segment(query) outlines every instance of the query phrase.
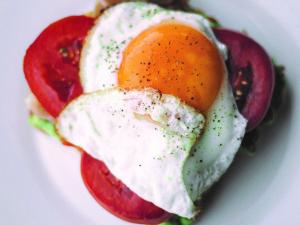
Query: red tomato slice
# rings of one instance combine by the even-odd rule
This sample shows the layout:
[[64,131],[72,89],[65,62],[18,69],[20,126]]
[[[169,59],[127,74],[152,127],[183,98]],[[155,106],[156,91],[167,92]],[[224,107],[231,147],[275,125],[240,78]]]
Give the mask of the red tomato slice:
[[218,39],[228,47],[229,52],[227,64],[229,70],[230,80],[232,86],[235,99],[236,99],[237,105],[240,111],[248,120],[247,131],[252,130],[258,126],[264,118],[268,110],[271,103],[275,81],[274,67],[269,56],[262,46],[254,40],[246,35],[245,34],[224,28],[216,28],[214,31]]
[[46,111],[56,118],[66,104],[71,100],[78,96],[82,93],[82,89],[79,78],[79,60],[84,38],[94,23],[94,19],[86,16],[70,16],[53,23],[46,28],[31,45],[27,50],[24,60],[24,73],[31,90],[37,98]]
[[98,203],[100,204],[107,210],[118,217],[124,220],[135,223],[150,224],[158,224],[164,221],[170,217],[169,213],[159,208],[153,204],[144,200],[134,193],[119,180],[113,176],[103,162],[97,160],[93,158],[86,153],[83,153],[81,161],[81,172],[83,180],[90,193],[91,193]]

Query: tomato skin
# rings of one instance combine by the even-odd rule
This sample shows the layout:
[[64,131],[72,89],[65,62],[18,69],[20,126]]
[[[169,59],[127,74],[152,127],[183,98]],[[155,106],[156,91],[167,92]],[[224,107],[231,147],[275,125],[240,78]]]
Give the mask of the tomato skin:
[[[86,16],[71,16],[62,19],[49,25],[38,37],[27,50],[24,59],[24,63],[23,67],[26,79],[32,92],[37,98],[45,110],[54,117],[57,117],[67,103],[81,94],[82,90],[79,77],[79,61],[83,40],[94,23],[94,19]],[[117,216],[128,221],[138,223],[157,224],[169,218],[170,214],[152,204],[140,198],[112,175],[103,163],[94,159],[80,149],[83,152],[81,166],[81,173],[84,181],[89,191],[102,206]],[[62,140],[65,145],[73,145]]]
[[51,24],[44,30],[30,46],[27,50],[24,59],[23,69],[25,74],[26,79],[32,92],[37,98],[45,110],[54,117],[57,117],[67,103],[81,94],[82,90],[79,77],[79,60],[82,46],[84,39],[88,32],[94,24],[94,19],[86,16],[71,16],[62,19]]
[[83,180],[87,188],[99,204],[103,206],[107,210],[116,216],[124,220],[135,223],[148,224],[158,224],[169,218],[171,214],[159,208],[153,204],[144,200],[138,196],[122,183],[122,182],[112,175],[104,163],[93,158],[84,152],[82,155],[81,164],[81,172]]

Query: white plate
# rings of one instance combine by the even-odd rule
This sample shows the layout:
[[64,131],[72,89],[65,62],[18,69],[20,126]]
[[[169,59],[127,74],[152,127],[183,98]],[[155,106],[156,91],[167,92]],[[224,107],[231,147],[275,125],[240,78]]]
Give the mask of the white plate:
[[[1,36],[0,47],[0,80],[0,129],[1,150],[0,165],[0,224],[7,225],[72,225],[127,224],[107,213],[91,198],[81,181],[79,167],[79,154],[74,151],[66,151],[56,142],[33,130],[26,122],[27,114],[23,100],[28,90],[22,71],[22,59],[26,48],[46,25],[55,20],[68,15],[84,13],[93,7],[94,0],[40,0],[15,1],[1,0],[0,5],[0,32]],[[263,45],[276,60],[286,66],[289,92],[279,119],[276,124],[262,133],[257,154],[253,157],[238,157],[228,172],[212,191],[199,223],[203,225],[300,225],[300,219],[300,153],[299,149],[300,107],[300,75],[299,63],[300,55],[300,3],[296,0],[250,0],[246,1],[234,0],[194,0],[192,4],[201,7],[221,21],[225,26],[245,30]]]

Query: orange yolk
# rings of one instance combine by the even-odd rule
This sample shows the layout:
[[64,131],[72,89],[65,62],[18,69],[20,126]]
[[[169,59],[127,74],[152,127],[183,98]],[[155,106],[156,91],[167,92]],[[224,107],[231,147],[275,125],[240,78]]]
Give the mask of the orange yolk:
[[156,89],[165,94],[170,94],[178,97],[186,103],[202,112],[206,112],[214,101],[218,93],[223,79],[224,69],[224,63],[215,45],[202,33],[186,25],[174,23],[163,23],[147,29],[130,42],[123,55],[123,59],[118,74],[118,82],[120,87],[127,89],[140,89],[148,87]]

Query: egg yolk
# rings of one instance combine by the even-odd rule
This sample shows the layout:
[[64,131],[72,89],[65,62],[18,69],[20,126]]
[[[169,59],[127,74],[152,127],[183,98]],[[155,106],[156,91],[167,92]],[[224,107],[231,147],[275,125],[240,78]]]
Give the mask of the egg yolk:
[[218,93],[223,79],[224,69],[224,64],[219,52],[215,45],[202,33],[189,26],[170,22],[171,23],[163,23],[146,29],[130,42],[123,54],[123,58],[118,75],[118,82],[120,87],[127,89],[140,89],[148,87],[156,89],[165,94],[170,94],[178,97],[189,105],[202,112],[206,112],[214,101]]

